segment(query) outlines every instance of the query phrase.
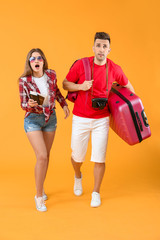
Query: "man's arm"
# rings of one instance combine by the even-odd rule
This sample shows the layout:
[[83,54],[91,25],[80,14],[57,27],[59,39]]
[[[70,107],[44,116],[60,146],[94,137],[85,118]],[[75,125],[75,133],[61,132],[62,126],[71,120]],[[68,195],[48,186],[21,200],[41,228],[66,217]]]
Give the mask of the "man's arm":
[[86,80],[81,84],[77,84],[69,81],[65,78],[63,82],[63,87],[64,89],[70,91],[70,92],[81,91],[79,90],[84,91],[86,91],[90,89],[92,85],[93,80],[88,81],[88,79],[86,82]]
[[130,82],[129,81],[128,79],[128,84],[123,87],[126,87],[127,88],[134,93],[135,93],[134,89]]

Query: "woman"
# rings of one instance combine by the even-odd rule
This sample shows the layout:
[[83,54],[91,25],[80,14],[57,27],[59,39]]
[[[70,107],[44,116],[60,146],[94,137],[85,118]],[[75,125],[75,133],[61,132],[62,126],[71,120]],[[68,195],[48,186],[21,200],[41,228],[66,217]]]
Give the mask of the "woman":
[[[19,79],[19,86],[21,105],[22,109],[26,111],[24,122],[24,128],[28,138],[32,146],[36,156],[37,161],[35,168],[35,174],[36,190],[37,192],[35,197],[36,207],[38,211],[48,211],[44,203],[44,200],[47,200],[47,196],[44,191],[43,187],[48,167],[49,162],[49,158],[50,152],[55,135],[56,128],[57,122],[55,110],[55,100],[57,100],[63,109],[66,119],[69,115],[69,110],[66,102],[60,91],[57,86],[57,82],[56,75],[55,71],[48,69],[48,64],[46,58],[44,54],[39,48],[30,50],[27,56],[24,73],[22,75]],[[34,96],[34,94],[41,94],[44,98],[43,103],[39,103],[30,97],[31,92]]]

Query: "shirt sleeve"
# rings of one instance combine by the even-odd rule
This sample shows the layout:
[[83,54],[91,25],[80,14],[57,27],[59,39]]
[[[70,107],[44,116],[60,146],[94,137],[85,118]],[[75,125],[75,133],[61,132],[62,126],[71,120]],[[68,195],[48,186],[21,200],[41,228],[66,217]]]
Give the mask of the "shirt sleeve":
[[63,109],[64,106],[68,106],[67,102],[66,102],[64,97],[62,95],[57,85],[56,92],[56,100],[57,100]]
[[28,112],[33,112],[35,111],[34,107],[30,107],[28,104],[29,97],[27,96],[29,96],[27,87],[23,79],[21,77],[19,80],[19,88],[20,98],[20,102],[22,109]]
[[51,101],[53,104],[55,98],[59,103],[62,108],[65,106],[68,106],[67,101],[66,103],[65,99],[61,93],[57,85],[57,81],[56,72],[54,70],[50,70],[51,78],[51,84],[50,88],[54,93],[54,95],[52,95]]
[[74,62],[69,71],[66,77],[66,78],[68,81],[76,83],[79,79],[79,69],[81,64],[81,60],[78,60]]
[[116,82],[117,82],[121,85],[124,86],[128,84],[128,79],[124,73],[120,66],[116,65],[116,75],[115,73],[116,77],[116,80],[115,78]]

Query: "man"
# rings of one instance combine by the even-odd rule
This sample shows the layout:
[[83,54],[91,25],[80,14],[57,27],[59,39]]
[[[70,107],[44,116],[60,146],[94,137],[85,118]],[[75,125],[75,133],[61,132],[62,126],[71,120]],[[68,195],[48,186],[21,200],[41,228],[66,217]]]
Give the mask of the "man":
[[[115,81],[134,92],[134,90],[121,68],[107,57],[111,50],[110,47],[110,38],[109,34],[102,32],[98,32],[95,34],[93,50],[95,56],[88,58],[92,74],[91,80],[85,80],[85,72],[82,59],[79,60],[72,66],[63,83],[63,88],[71,92],[78,91],[78,96],[74,104],[73,114],[71,147],[72,151],[71,161],[75,172],[74,193],[76,196],[80,196],[83,192],[82,187],[82,178],[81,167],[85,159],[89,139],[91,133],[92,147],[91,161],[95,162],[94,169],[94,185],[91,202],[91,207],[97,207],[101,205],[100,188],[105,170],[105,161],[108,138],[109,122],[109,115],[108,104],[106,103],[112,83]],[[102,104],[98,101],[101,97]],[[96,105],[92,103],[95,99]]]

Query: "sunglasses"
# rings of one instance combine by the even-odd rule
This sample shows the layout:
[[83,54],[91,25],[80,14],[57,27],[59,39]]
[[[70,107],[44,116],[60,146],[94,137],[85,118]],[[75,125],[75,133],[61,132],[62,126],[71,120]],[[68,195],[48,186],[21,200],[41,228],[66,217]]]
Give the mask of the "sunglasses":
[[43,61],[43,57],[41,56],[37,56],[39,57],[30,57],[29,60],[30,62],[34,62],[37,58],[38,61]]

